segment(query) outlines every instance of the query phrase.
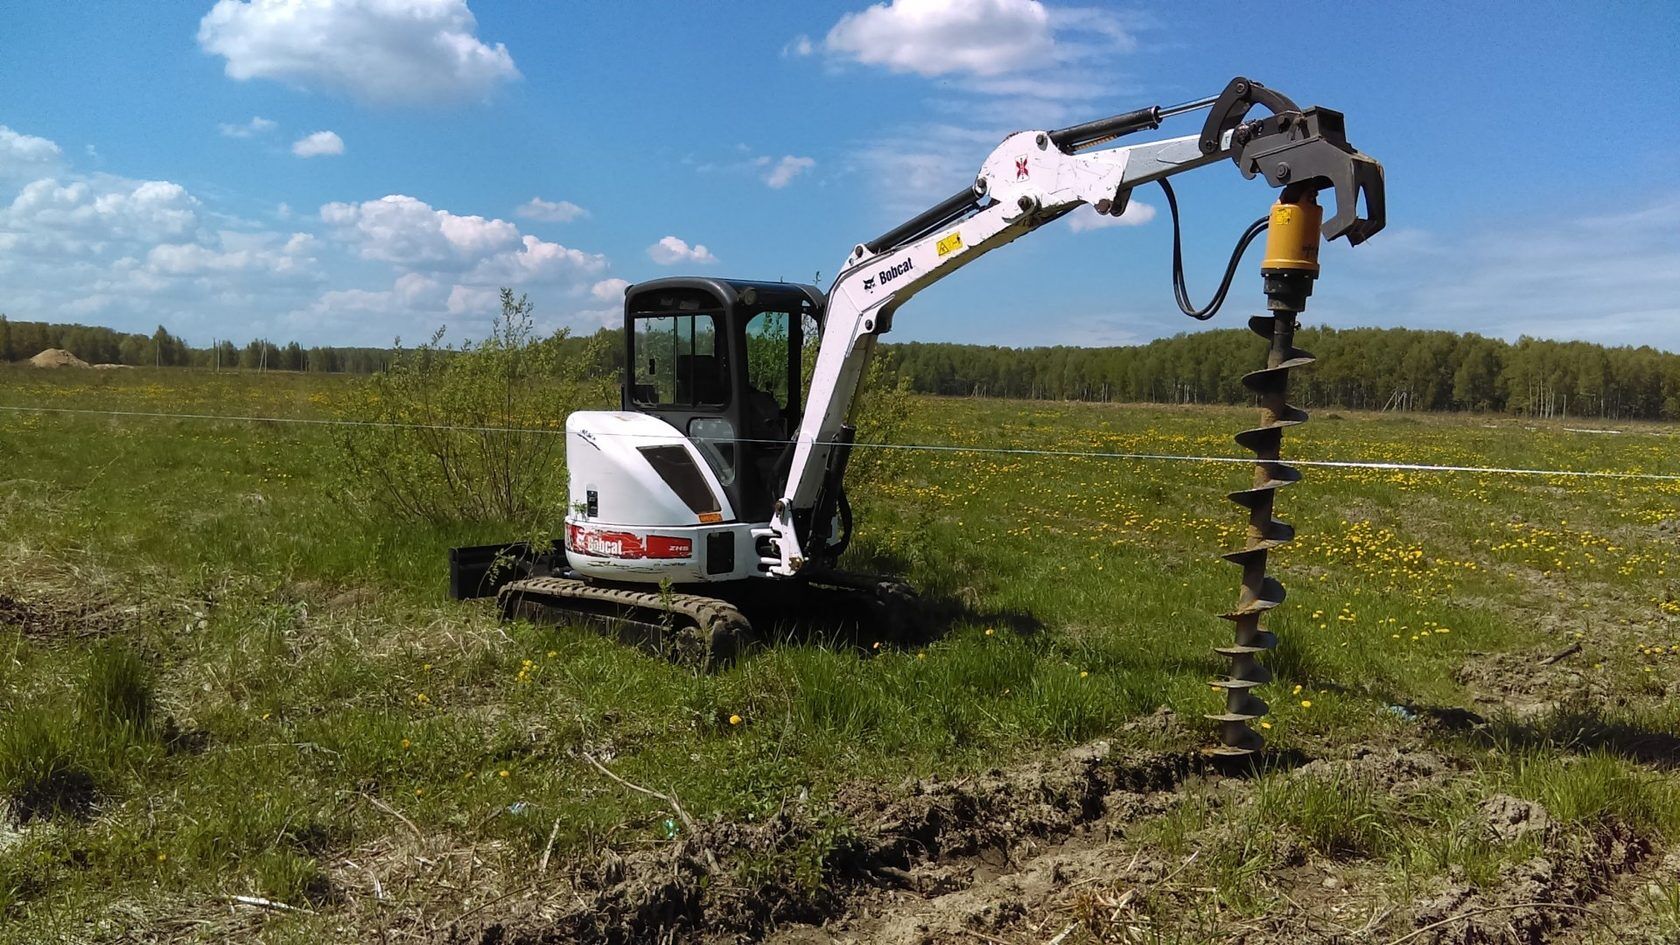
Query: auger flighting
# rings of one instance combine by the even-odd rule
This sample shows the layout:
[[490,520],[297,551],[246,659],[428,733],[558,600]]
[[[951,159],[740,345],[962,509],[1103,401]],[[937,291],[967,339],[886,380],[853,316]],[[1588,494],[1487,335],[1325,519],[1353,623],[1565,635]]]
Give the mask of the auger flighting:
[[1249,724],[1267,713],[1269,706],[1252,691],[1273,678],[1257,656],[1276,647],[1276,635],[1260,626],[1263,618],[1286,598],[1282,583],[1267,574],[1269,551],[1294,539],[1294,527],[1274,517],[1277,490],[1301,480],[1300,471],[1280,460],[1284,429],[1307,421],[1307,412],[1286,403],[1289,371],[1315,362],[1309,353],[1292,345],[1297,319],[1311,292],[1318,270],[1319,229],[1323,215],[1312,190],[1286,189],[1270,213],[1266,254],[1261,267],[1270,315],[1250,318],[1249,329],[1269,341],[1265,368],[1245,374],[1243,384],[1258,395],[1259,425],[1235,435],[1236,442],[1256,454],[1252,487],[1228,494],[1230,499],[1250,512],[1244,548],[1222,556],[1243,569],[1236,607],[1221,616],[1235,624],[1235,641],[1216,650],[1230,660],[1229,675],[1213,684],[1226,692],[1226,711],[1209,717],[1221,724],[1221,755],[1247,755],[1259,749],[1264,740]]

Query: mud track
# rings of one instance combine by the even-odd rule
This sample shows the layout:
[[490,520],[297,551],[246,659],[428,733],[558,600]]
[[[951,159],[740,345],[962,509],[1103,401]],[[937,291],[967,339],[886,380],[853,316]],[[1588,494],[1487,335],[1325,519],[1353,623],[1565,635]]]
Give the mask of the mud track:
[[[446,941],[484,945],[555,945],[579,942],[611,943],[759,941],[780,929],[788,929],[777,942],[830,941],[817,926],[851,915],[868,915],[870,902],[916,901],[969,889],[1001,873],[1024,875],[1020,865],[1041,845],[1058,844],[1101,818],[1164,810],[1183,780],[1206,769],[1202,757],[1191,753],[1119,752],[1101,741],[1017,770],[954,780],[931,778],[894,789],[860,783],[840,791],[831,814],[819,816],[805,809],[785,810],[763,824],[712,823],[664,849],[604,856],[572,875],[573,906],[551,914],[506,914],[450,929]],[[1006,925],[1020,910],[998,902],[994,924]],[[802,865],[819,869],[820,875],[800,875]],[[994,905],[977,895],[980,912]]]
[[[1125,833],[1129,826],[1171,812],[1190,794],[1214,795],[1220,804],[1249,805],[1242,781],[1223,774],[1197,753],[1124,750],[1101,741],[1013,770],[960,779],[931,778],[890,787],[862,782],[844,787],[822,812],[797,804],[758,825],[716,821],[661,847],[601,855],[576,866],[564,885],[522,904],[487,910],[445,932],[451,945],[558,945],[562,943],[771,943],[775,945],[945,945],[949,943],[1043,943],[1068,930],[1070,943],[1147,941],[1161,920],[1188,914],[1217,900],[1213,890],[1175,879],[1196,856],[1212,856],[1227,839],[1212,825],[1196,839],[1197,854],[1169,857]],[[1250,945],[1342,945],[1401,942],[1426,945],[1538,945],[1628,926],[1622,900],[1669,871],[1648,840],[1615,820],[1568,830],[1533,802],[1496,794],[1481,807],[1487,830],[1503,842],[1538,838],[1537,854],[1486,888],[1443,878],[1413,898],[1396,900],[1374,862],[1314,856],[1286,840],[1268,854],[1256,887],[1278,895],[1279,907],[1248,918],[1218,908],[1205,933]],[[1365,749],[1295,767],[1286,778],[1357,777],[1375,779],[1399,795],[1442,789],[1470,773],[1466,762],[1415,747]]]

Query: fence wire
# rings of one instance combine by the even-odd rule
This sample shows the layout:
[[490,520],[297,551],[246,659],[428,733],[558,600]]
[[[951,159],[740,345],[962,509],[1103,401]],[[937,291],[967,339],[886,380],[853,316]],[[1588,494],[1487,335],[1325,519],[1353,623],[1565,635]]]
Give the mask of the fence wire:
[[[244,423],[262,423],[475,433],[563,435],[565,430],[536,427],[505,427],[365,421],[331,418],[282,417],[224,414],[203,414],[61,407],[0,405],[0,411],[15,413],[49,413],[126,418]],[[1310,467],[1364,469],[1383,471],[1659,481],[1680,481],[1680,474],[1409,463],[1372,460],[1321,460],[1288,458],[1290,465]],[[851,448],[1060,458],[1207,463],[1254,465],[1253,457],[1214,456],[1018,447],[997,447],[944,444],[915,444],[852,442]],[[785,440],[689,436],[689,441],[728,444],[789,445]],[[665,439],[664,434],[609,433],[594,431],[590,436]],[[841,445],[837,440],[818,445]]]

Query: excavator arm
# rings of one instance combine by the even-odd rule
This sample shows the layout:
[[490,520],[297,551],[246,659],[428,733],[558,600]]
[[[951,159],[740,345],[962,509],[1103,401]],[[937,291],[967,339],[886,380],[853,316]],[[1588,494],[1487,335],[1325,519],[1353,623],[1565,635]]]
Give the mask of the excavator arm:
[[[1239,76],[1218,96],[1169,108],[1151,107],[1055,131],[1025,131],[1008,136],[985,161],[974,184],[876,239],[855,247],[830,288],[824,329],[786,484],[762,537],[771,538],[772,556],[762,559],[771,574],[788,577],[821,560],[834,538],[828,532],[838,504],[852,433],[846,422],[877,338],[891,329],[895,311],[915,294],[987,254],[1087,204],[1102,214],[1121,215],[1136,187],[1228,159],[1248,178],[1258,177],[1283,190],[1287,203],[1310,201],[1318,191],[1333,191],[1336,211],[1321,227],[1323,237],[1361,243],[1385,225],[1382,166],[1346,143],[1341,113],[1317,107],[1302,109],[1277,92]],[[1210,110],[1200,133],[1128,146],[1107,146],[1119,136],[1159,127],[1163,119],[1206,108]],[[1258,120],[1247,117],[1256,104],[1270,113]],[[1316,238],[1310,248],[1316,270]]]

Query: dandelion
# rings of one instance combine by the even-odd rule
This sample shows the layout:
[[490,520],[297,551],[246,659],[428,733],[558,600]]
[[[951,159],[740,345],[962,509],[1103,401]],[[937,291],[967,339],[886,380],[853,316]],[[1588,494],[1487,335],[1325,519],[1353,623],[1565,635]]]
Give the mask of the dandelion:
[[985,630],[985,636],[993,636],[995,632],[995,628],[987,627]]
[[1079,675],[1081,679],[1089,677],[1089,671],[1081,671]]
[[504,779],[509,778],[510,774],[509,770],[505,769],[501,769],[498,773],[499,777]]
[[167,861],[168,857],[166,853],[160,851],[156,856],[156,860],[161,863]]
[[1313,704],[1311,700],[1301,700],[1300,705],[1304,708],[1311,708]]
[[557,655],[557,650],[549,650],[546,655],[548,659],[554,659]]
[[1260,724],[1262,729],[1269,730],[1273,727],[1271,722],[1263,721]]
[[1303,690],[1303,686],[1297,683],[1292,690],[1292,694],[1300,694]]
[[731,726],[738,726],[743,722],[743,718],[738,714],[730,714],[728,721]]
[[412,744],[411,740],[407,738],[403,738],[401,741],[401,748],[406,749],[404,750],[411,748]]

